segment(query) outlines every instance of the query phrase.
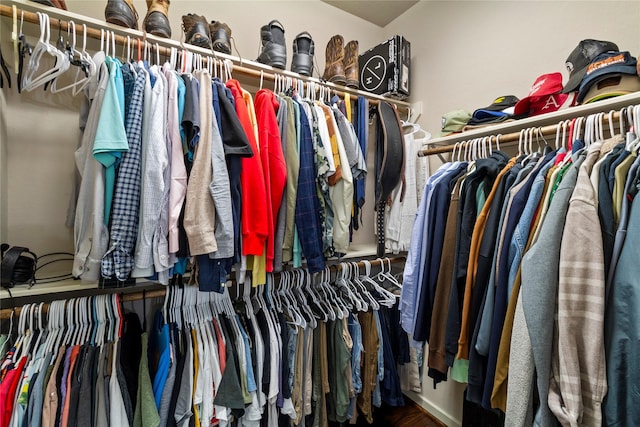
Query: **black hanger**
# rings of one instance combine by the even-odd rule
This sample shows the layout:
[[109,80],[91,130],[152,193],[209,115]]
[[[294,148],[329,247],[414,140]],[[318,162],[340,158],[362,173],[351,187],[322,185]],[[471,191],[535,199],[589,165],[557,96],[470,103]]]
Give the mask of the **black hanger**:
[[[8,69],[5,63],[5,61],[0,47],[0,69],[4,74],[7,80],[7,84],[10,89],[11,87],[11,77]],[[2,73],[0,73],[0,88],[4,88],[4,81]]]
[[18,92],[21,93],[22,89],[22,76],[24,69],[25,57],[27,53],[30,57],[32,54],[32,49],[31,45],[27,42],[25,34],[20,34],[19,39],[19,64],[17,78]]

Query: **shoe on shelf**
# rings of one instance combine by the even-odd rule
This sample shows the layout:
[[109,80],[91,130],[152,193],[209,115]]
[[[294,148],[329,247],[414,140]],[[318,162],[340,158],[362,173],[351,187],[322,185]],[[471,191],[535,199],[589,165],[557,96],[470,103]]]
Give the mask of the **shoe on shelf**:
[[32,0],[34,1],[41,4],[52,7],[58,8],[63,10],[67,10],[67,8],[66,4],[64,0]]
[[273,20],[261,28],[262,51],[257,59],[258,62],[275,67],[273,68],[285,69],[286,65],[286,48],[284,35],[285,31],[283,26],[278,20]]
[[314,43],[309,33],[305,31],[297,35],[293,43],[293,53],[291,67],[291,71],[292,71],[305,76],[311,76],[313,68],[314,47]]
[[231,54],[231,45],[230,41],[232,32],[229,26],[225,23],[218,21],[212,21],[209,25],[210,38],[212,42],[212,46],[215,51],[221,52],[227,54]]
[[108,0],[105,9],[105,20],[109,23],[120,26],[138,30],[138,15],[132,0]]
[[344,49],[344,38],[340,35],[334,35],[329,41],[326,48],[326,61],[323,79],[341,85],[345,85],[346,81],[344,66],[344,58],[345,54]]
[[190,13],[182,16],[182,22],[186,43],[211,50],[211,44],[209,32],[209,25],[205,17]]
[[345,47],[345,52],[343,64],[344,64],[344,70],[346,78],[346,86],[352,88],[358,89],[359,87],[358,43],[358,41],[350,41]]
[[171,37],[171,30],[168,15],[168,11],[170,4],[170,0],[146,0],[147,6],[147,13],[144,19],[143,24],[145,31],[152,34],[160,37],[169,38]]

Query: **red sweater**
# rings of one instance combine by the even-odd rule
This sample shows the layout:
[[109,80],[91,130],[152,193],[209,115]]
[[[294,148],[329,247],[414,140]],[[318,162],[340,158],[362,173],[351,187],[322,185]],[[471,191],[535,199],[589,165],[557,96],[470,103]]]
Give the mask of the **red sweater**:
[[244,100],[240,83],[235,79],[227,81],[226,85],[231,91],[235,100],[236,112],[246,134],[254,154],[252,157],[243,157],[241,174],[242,200],[241,222],[242,230],[242,255],[264,255],[265,246],[269,233],[268,216],[270,211],[267,204],[268,200],[262,163],[260,156],[248,110]]
[[265,180],[269,210],[268,215],[268,228],[269,232],[267,240],[266,272],[273,271],[275,225],[277,220],[279,207],[280,207],[286,182],[286,165],[281,143],[280,133],[277,121],[276,112],[280,106],[274,93],[266,89],[262,89],[256,95],[254,102],[258,126],[260,153]]

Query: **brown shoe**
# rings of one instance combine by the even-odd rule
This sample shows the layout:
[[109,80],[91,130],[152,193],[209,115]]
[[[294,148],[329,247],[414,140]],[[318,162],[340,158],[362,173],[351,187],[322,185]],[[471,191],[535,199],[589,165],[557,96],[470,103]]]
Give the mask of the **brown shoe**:
[[358,53],[358,41],[350,41],[345,48],[345,54],[343,63],[346,79],[346,86],[357,89],[359,88],[359,76]]
[[108,0],[105,9],[105,20],[112,24],[134,29],[138,30],[138,15],[132,0]]
[[212,42],[212,46],[214,50],[227,54],[231,54],[231,47],[230,40],[232,32],[229,26],[225,23],[218,21],[212,21],[209,25],[210,38]]
[[193,14],[182,15],[182,20],[183,30],[185,34],[186,43],[208,49],[211,49],[211,44],[209,32],[209,25],[205,17]]
[[171,37],[171,30],[168,15],[168,11],[170,4],[170,0],[146,0],[148,9],[143,24],[145,31],[152,34],[160,37],[169,38]]
[[345,71],[343,62],[344,60],[344,38],[340,35],[334,35],[329,41],[326,48],[326,63],[323,78],[331,82],[343,85],[346,83]]
[[66,4],[64,0],[32,0],[34,1],[41,4],[48,6],[57,8],[65,10],[67,10]]

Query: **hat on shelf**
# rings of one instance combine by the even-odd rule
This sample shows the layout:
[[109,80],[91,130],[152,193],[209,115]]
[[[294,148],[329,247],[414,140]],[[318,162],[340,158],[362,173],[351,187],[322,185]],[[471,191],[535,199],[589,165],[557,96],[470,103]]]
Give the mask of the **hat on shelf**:
[[590,39],[581,40],[578,45],[571,53],[567,59],[565,64],[569,74],[569,79],[564,88],[563,93],[567,93],[575,91],[578,89],[588,66],[597,56],[605,52],[612,51],[619,51],[618,46],[614,43],[607,41],[602,41]]
[[636,92],[640,91],[640,76],[627,74],[609,74],[601,77],[592,85],[585,95],[582,103],[585,104],[609,98]]
[[626,51],[624,52],[608,52],[598,55],[589,65],[586,70],[585,75],[580,85],[577,98],[578,102],[582,102],[590,88],[598,81],[603,78],[615,74],[620,74],[637,76],[637,60]]
[[460,109],[451,111],[442,116],[442,122],[441,131],[439,137],[447,136],[453,133],[461,132],[464,127],[469,121],[471,118],[471,114],[465,110]]
[[501,96],[495,99],[489,106],[477,109],[473,113],[472,117],[468,124],[473,126],[476,125],[494,123],[503,121],[513,116],[515,106],[519,100],[518,98],[512,95],[508,95],[506,96]]
[[561,73],[557,72],[542,75],[537,78],[527,96],[519,101],[515,106],[514,113],[517,116],[534,116],[555,111],[572,105],[575,97],[572,95],[561,93],[563,88],[562,83],[562,77]]

